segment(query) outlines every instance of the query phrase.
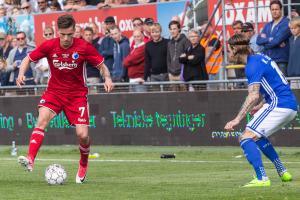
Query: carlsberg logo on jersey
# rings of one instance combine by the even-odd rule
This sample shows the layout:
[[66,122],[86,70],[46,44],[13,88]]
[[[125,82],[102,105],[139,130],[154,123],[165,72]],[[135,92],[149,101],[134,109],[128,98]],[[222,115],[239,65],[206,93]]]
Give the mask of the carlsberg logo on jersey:
[[59,70],[66,69],[72,70],[73,69],[78,67],[77,62],[76,64],[74,60],[72,60],[72,63],[64,62],[57,60],[53,60],[53,63],[54,67],[58,68]]

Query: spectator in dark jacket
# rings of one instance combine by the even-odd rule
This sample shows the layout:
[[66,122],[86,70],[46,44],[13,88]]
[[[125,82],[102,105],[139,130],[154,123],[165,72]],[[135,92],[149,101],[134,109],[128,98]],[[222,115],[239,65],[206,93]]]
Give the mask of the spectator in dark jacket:
[[147,43],[145,49],[145,68],[144,79],[147,80],[150,76],[150,81],[169,81],[168,77],[167,58],[167,54],[168,42],[170,41],[162,37],[161,36],[162,29],[160,24],[159,23],[155,23],[150,27],[150,32],[152,40]]
[[[294,17],[291,21],[289,25],[292,33],[292,37],[289,40],[290,47],[289,56],[289,60],[287,72],[289,77],[295,77],[300,76],[300,65],[299,67],[300,59],[300,17]],[[291,87],[294,88],[300,88],[300,84],[299,80],[292,80],[291,83]]]
[[[190,47],[188,47],[184,53],[180,55],[179,60],[180,63],[184,64],[183,73],[182,75],[184,80],[185,81],[206,80],[208,80],[208,75],[206,71],[205,60],[205,51],[204,47],[201,46],[199,42],[200,41],[200,37],[198,31],[194,30],[190,30],[188,34],[189,40],[191,43]],[[194,90],[192,86],[190,84],[189,88],[189,92]]]
[[[171,39],[168,44],[167,59],[169,78],[170,81],[180,81],[181,64],[179,62],[179,56],[183,53],[184,53],[186,49],[190,46],[190,43],[184,34],[181,34],[181,26],[179,22],[177,21],[171,21],[169,24],[169,30],[171,34]],[[185,90],[185,86],[183,85],[184,86],[180,86],[180,90]],[[178,90],[178,88],[174,86],[171,90]]]
[[[100,76],[99,69],[98,69],[94,66],[89,63],[86,64],[87,82],[89,84],[95,84],[100,83]],[[83,32],[83,39],[89,43],[93,44],[94,48],[96,46],[92,43],[93,41],[93,29],[90,27],[86,27]],[[96,93],[97,91],[97,89],[96,88],[92,88],[88,91],[91,93]]]
[[104,21],[107,28],[107,32],[106,35],[101,42],[99,49],[100,54],[104,57],[105,61],[104,62],[105,64],[108,68],[110,72],[111,74],[114,61],[113,58],[113,53],[114,41],[110,36],[109,34],[110,30],[111,27],[115,26],[115,21],[113,17],[112,16],[108,16]]
[[111,76],[113,82],[123,82],[127,80],[127,71],[123,66],[123,61],[130,51],[129,41],[126,37],[121,35],[121,32],[118,26],[113,26],[110,30],[110,32],[111,38],[115,41],[113,49],[113,57],[114,61]]
[[288,26],[289,20],[288,18],[282,15],[282,3],[278,0],[274,0],[270,3],[270,7],[273,20],[265,25],[261,34],[258,35],[257,40],[257,44],[263,46],[264,50],[263,52],[275,61],[280,69],[284,75],[287,75],[287,66],[289,54],[289,44],[288,40],[291,35],[291,33]]

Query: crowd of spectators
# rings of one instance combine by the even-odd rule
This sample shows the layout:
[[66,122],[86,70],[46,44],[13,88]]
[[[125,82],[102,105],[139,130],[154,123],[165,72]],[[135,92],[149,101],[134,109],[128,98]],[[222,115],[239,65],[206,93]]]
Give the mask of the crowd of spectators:
[[[174,16],[168,24],[170,38],[162,38],[162,26],[151,18],[142,19],[138,17],[132,19],[133,32],[131,37],[124,36],[117,25],[114,16],[107,16],[104,21],[103,31],[99,34],[99,28],[96,23],[90,23],[84,29],[76,24],[74,37],[81,38],[92,44],[105,59],[105,63],[109,69],[114,82],[125,82],[136,83],[131,86],[130,91],[145,91],[143,83],[147,81],[179,81],[216,80],[220,79],[220,69],[223,64],[223,47],[218,35],[214,33],[214,27],[205,22],[199,27],[183,33],[180,17]],[[282,5],[280,1],[274,0],[269,4],[273,20],[265,25],[261,33],[255,33],[255,29],[252,23],[248,22],[235,21],[232,25],[234,34],[244,34],[249,38],[251,47],[254,53],[264,53],[274,60],[285,75],[290,76],[300,76],[300,71],[294,63],[299,63],[300,54],[297,50],[300,44],[298,40],[300,32],[299,17],[294,12],[292,21],[282,14]],[[26,43],[27,36],[25,32],[19,32],[13,36],[0,32],[0,74],[1,86],[15,85],[15,80],[18,74],[18,67],[21,61],[33,47]],[[74,0],[60,1],[51,1],[40,0],[36,1],[19,1],[19,10],[14,11],[13,1],[5,1],[2,6],[7,13],[40,13],[64,10],[76,10],[71,6],[88,8],[93,6],[99,8],[99,5],[108,2],[92,1],[78,1]],[[46,84],[49,74],[49,65],[46,58],[32,65],[26,76],[26,85]],[[87,83],[94,84],[102,82],[101,77],[98,70],[87,63]],[[188,84],[174,84],[172,90],[193,91],[193,86]],[[55,31],[50,27],[46,27],[43,31],[44,40],[52,39]],[[236,78],[244,78],[244,71],[236,71]],[[208,89],[218,89],[216,84],[209,84]],[[132,3],[133,1],[123,1],[121,2]],[[114,4],[121,3],[113,0]]]
[[[238,20],[233,23],[232,27],[234,34],[244,34],[250,41],[249,45],[254,53],[262,53],[270,57],[276,63],[278,68],[284,76],[291,77],[300,77],[300,67],[299,65],[300,61],[299,59],[300,55],[299,50],[300,44],[299,40],[300,32],[300,18],[298,12],[292,8],[291,19],[283,15],[283,6],[280,0],[272,0],[270,3],[270,9],[272,18],[271,22],[265,24],[261,32],[256,34],[254,27],[252,23],[248,22],[243,23],[243,22]],[[236,70],[236,74],[237,78],[241,78],[245,77],[243,69],[241,70]],[[292,87],[296,88],[300,88],[298,81],[291,81]]]
[[[158,0],[4,0],[0,0],[0,16],[9,16],[25,14],[44,13],[64,11],[75,11],[87,9],[102,9],[114,7],[122,5],[139,4],[153,3],[158,2]],[[159,0],[160,2],[173,1],[177,1],[175,0]]]

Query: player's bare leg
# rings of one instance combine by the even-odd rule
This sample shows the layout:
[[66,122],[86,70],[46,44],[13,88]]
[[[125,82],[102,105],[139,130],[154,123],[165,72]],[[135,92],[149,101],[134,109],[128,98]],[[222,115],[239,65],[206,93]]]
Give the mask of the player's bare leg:
[[33,169],[34,161],[38,152],[40,147],[41,147],[44,137],[44,131],[47,126],[51,120],[55,115],[55,113],[49,109],[45,107],[40,107],[39,110],[39,114],[37,124],[32,133],[29,144],[28,153],[26,157],[24,156],[20,156],[18,157],[18,161],[21,166],[25,168],[25,170],[31,172]]
[[76,177],[76,183],[82,183],[85,181],[88,165],[88,158],[90,150],[90,139],[88,133],[88,126],[86,125],[76,125],[76,133],[78,137],[79,141],[80,158],[79,165]]

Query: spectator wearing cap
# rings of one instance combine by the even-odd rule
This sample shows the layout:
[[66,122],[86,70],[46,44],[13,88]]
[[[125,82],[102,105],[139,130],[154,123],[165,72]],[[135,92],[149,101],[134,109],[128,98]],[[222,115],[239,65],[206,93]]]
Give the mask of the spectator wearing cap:
[[110,35],[110,31],[109,33],[111,27],[115,25],[116,25],[116,24],[115,20],[113,16],[109,16],[105,18],[104,22],[106,26],[106,31],[105,35],[109,36]]
[[150,33],[152,31],[150,31],[152,24],[153,26],[154,20],[151,18],[146,18],[144,21],[143,30],[144,38],[148,40],[148,42],[151,38]]
[[9,44],[8,38],[6,34],[2,32],[0,32],[0,57],[5,58],[3,59],[7,59],[8,56],[10,51],[11,51],[12,47]]
[[249,40],[250,41],[249,44],[250,48],[252,49],[254,53],[258,53],[263,51],[263,47],[256,44],[256,42],[258,34],[255,34],[254,28],[252,24],[253,23],[247,22],[245,22],[242,27],[242,34],[246,36]]
[[111,73],[112,73],[114,60],[113,57],[114,40],[111,38],[110,33],[110,28],[116,25],[116,24],[115,20],[113,16],[109,16],[105,18],[104,22],[107,28],[106,33],[106,35],[102,40],[98,50],[100,54],[104,57],[104,62],[105,64],[108,68],[110,72]]
[[[137,17],[132,20],[133,28],[134,32],[135,30],[139,30],[143,33],[144,37],[143,36],[145,45],[148,41],[152,40],[151,39],[150,32],[150,28],[151,26],[154,22],[152,18],[146,18],[145,21],[142,21],[142,19]],[[129,40],[130,42],[130,47],[132,50],[135,44],[135,41],[132,35]],[[147,23],[147,25],[144,24]]]
[[271,15],[273,20],[265,25],[261,33],[257,38],[257,44],[264,47],[264,54],[268,55],[270,58],[276,62],[279,68],[283,73],[285,75],[287,75],[287,68],[289,53],[289,44],[288,40],[291,35],[288,25],[290,20],[282,14],[282,3],[278,0],[273,0],[270,4]]

